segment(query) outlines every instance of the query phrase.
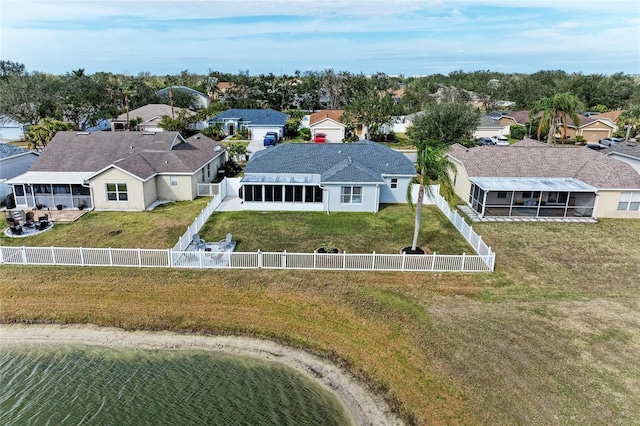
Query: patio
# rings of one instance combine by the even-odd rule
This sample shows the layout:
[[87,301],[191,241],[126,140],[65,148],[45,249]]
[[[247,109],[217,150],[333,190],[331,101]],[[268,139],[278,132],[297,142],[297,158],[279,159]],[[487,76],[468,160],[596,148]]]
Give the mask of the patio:
[[[31,214],[35,218],[33,225],[28,225],[25,220],[20,221],[19,228],[21,232],[18,234],[11,230],[11,225],[4,230],[4,235],[11,238],[24,238],[40,234],[53,228],[54,223],[70,223],[75,221],[88,212],[90,210],[29,210],[22,212],[24,216]],[[6,220],[11,216],[11,210],[3,209]],[[40,218],[44,218],[47,223],[46,226],[39,226]]]

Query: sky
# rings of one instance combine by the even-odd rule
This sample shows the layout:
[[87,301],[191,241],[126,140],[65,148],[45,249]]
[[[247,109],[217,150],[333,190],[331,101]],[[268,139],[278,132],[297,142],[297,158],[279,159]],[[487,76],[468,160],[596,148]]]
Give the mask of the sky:
[[61,74],[82,68],[88,73],[109,72],[133,75],[146,72],[156,75],[177,74],[184,70],[200,74],[216,71],[234,73],[248,70],[250,75],[267,74],[292,74],[296,71],[320,71],[328,69],[368,74],[379,72],[407,76],[464,71],[488,70],[506,73],[533,73],[540,70],[561,70],[586,74],[640,74],[640,1],[636,0],[450,0],[207,0],[107,0],[0,0],[0,59],[23,63],[27,70]]

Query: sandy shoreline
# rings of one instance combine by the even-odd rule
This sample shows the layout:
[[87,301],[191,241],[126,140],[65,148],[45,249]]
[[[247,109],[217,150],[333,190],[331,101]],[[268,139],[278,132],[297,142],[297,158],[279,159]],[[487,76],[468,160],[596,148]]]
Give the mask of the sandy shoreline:
[[403,425],[402,421],[390,411],[388,404],[380,397],[368,391],[366,387],[344,371],[309,353],[265,340],[231,336],[211,336],[185,335],[169,332],[126,331],[116,328],[101,327],[90,325],[44,325],[0,324],[0,343],[54,342],[61,343],[79,343],[115,347],[149,349],[196,349],[218,351],[231,354],[250,356],[264,360],[280,362],[310,377],[338,396],[352,416],[357,425]]

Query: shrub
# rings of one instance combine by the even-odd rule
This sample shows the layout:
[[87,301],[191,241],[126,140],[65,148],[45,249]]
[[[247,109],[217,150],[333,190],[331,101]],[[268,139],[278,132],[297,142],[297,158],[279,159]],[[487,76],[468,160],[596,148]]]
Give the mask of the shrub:
[[311,139],[311,130],[308,128],[301,128],[299,132],[302,136],[304,141],[310,141]]
[[526,128],[522,126],[518,125],[511,125],[510,128],[510,134],[511,138],[520,140],[524,139],[525,135],[527,134],[526,132]]

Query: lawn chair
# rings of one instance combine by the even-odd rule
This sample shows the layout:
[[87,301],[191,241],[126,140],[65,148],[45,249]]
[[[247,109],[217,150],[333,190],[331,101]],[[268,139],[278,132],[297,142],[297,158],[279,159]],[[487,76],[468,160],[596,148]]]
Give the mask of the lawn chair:
[[25,224],[24,226],[30,228],[35,227],[34,222],[34,213],[31,211],[30,211],[26,213],[26,217]]
[[232,235],[231,233],[227,233],[225,239],[220,241],[219,243],[220,247],[224,250],[228,250],[232,248]]
[[206,245],[204,240],[202,240],[199,236],[199,234],[194,234],[192,238],[192,241],[196,248],[196,250],[204,250],[206,249]]

